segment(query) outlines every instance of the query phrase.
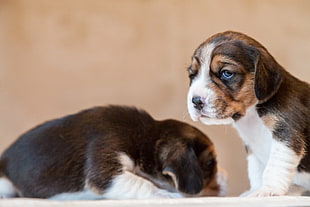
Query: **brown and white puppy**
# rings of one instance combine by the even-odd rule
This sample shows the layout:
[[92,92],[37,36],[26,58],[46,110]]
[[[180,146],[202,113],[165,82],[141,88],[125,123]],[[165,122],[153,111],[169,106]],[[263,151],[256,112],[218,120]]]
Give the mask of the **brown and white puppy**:
[[206,124],[232,124],[238,132],[248,150],[248,170],[251,188],[247,195],[252,196],[262,196],[283,195],[287,194],[290,185],[294,183],[310,190],[310,88],[308,84],[295,78],[284,69],[260,43],[248,36],[237,32],[228,31],[214,35],[201,44],[192,56],[192,63],[188,69],[190,81],[187,101],[189,114],[194,121],[200,121]]
[[185,123],[174,120],[155,121],[147,112],[131,107],[108,106],[94,108],[61,118],[49,121],[32,129],[24,134],[4,152],[0,160],[0,196],[5,197],[12,197],[17,196],[22,197],[45,198],[64,200],[89,199],[133,199],[156,198],[177,198],[185,196],[224,195],[225,191],[225,185],[222,174],[217,172],[217,162],[213,144],[208,137],[197,129]]

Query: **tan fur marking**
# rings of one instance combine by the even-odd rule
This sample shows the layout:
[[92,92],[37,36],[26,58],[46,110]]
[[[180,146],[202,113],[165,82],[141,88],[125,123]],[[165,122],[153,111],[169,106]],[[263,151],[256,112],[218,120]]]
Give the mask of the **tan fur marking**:
[[202,188],[204,189],[200,192],[199,196],[218,196],[221,189],[220,190],[220,185],[218,184],[215,175],[214,177],[208,185],[207,184],[205,188]]
[[245,109],[252,105],[257,101],[254,92],[254,90],[253,75],[247,73],[245,77],[245,80],[242,86],[241,85],[241,89],[239,92],[235,97],[235,100],[239,100],[243,101],[245,108]]
[[223,62],[228,62],[232,64],[232,65],[224,67],[234,72],[241,73],[245,74],[245,80],[238,93],[232,94],[232,98],[226,95],[228,91],[223,84],[218,78],[214,77],[213,81],[217,83],[217,85],[213,83],[214,82],[209,83],[207,87],[214,91],[217,95],[216,100],[213,100],[214,104],[216,107],[217,112],[219,116],[218,118],[224,118],[232,116],[234,113],[238,112],[243,115],[244,115],[247,108],[252,105],[256,102],[256,98],[254,92],[253,75],[245,72],[247,71],[239,64],[235,62],[224,56],[216,55],[213,59],[211,64],[211,68],[214,73],[218,73],[223,66]]
[[208,148],[207,148],[200,154],[199,159],[204,158],[202,157],[207,157],[207,155],[211,154],[213,158],[214,157],[215,159],[216,155],[216,152],[214,146],[215,145],[209,145]]
[[193,56],[191,65],[188,70],[190,74],[194,74],[199,72],[198,71],[200,70],[200,65],[196,58],[194,57]]
[[228,63],[232,65],[228,66],[225,66],[225,68],[227,68],[231,70],[231,71],[235,71],[237,68],[235,67],[239,67],[239,64],[230,58],[226,56],[220,55],[215,55],[212,60],[211,63],[211,70],[216,73],[219,72],[219,71],[225,63]]
[[272,130],[275,129],[276,125],[279,121],[278,117],[274,116],[276,115],[271,114],[267,114],[267,115],[262,116],[262,119],[264,123],[268,128]]
[[96,194],[101,195],[103,193],[100,189],[96,187],[92,184],[90,183],[88,179],[86,179],[85,186],[85,188]]
[[[244,82],[239,91],[235,93],[231,93],[231,96],[227,96],[228,90],[224,85],[221,80],[216,77],[212,77],[213,82],[208,83],[207,87],[214,91],[217,95],[215,100],[212,100],[214,104],[216,110],[219,117],[216,118],[226,118],[231,116],[238,111],[242,115],[244,115],[247,108],[252,105],[257,101],[254,92],[253,78],[254,80],[253,74],[248,73],[243,67],[243,66],[236,62],[230,59],[229,57],[221,55],[215,55],[211,62],[211,68],[212,72],[216,74],[220,72],[223,67],[226,69],[239,74],[244,74],[245,78]],[[223,65],[228,62],[228,65]]]

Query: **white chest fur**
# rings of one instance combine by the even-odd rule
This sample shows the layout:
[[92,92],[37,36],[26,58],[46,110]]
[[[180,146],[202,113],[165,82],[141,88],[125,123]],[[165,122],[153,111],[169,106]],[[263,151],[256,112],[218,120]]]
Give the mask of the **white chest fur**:
[[256,111],[255,106],[256,105],[252,105],[247,111],[246,115],[242,118],[233,124],[234,127],[238,132],[245,145],[249,146],[252,152],[257,158],[261,163],[265,165],[268,160],[270,153],[272,138],[272,132],[265,126],[263,122],[259,117]]

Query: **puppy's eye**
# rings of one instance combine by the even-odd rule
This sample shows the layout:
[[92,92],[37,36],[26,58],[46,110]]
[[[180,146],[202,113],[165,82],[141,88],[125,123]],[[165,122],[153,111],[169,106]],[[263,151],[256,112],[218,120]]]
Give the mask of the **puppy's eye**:
[[227,70],[222,70],[220,73],[220,78],[223,80],[229,80],[234,77],[235,73],[232,72]]
[[197,76],[198,72],[197,70],[193,70],[190,66],[190,68],[188,68],[189,77],[191,80],[195,78]]
[[189,77],[190,79],[194,79],[197,75],[197,72],[193,71],[189,73]]
[[188,68],[189,76],[190,80],[194,79],[197,75],[201,64],[199,58],[195,56],[192,59],[192,63],[190,67]]
[[215,163],[215,160],[214,159],[210,159],[212,160],[208,160],[205,164],[205,167],[209,169],[213,167]]

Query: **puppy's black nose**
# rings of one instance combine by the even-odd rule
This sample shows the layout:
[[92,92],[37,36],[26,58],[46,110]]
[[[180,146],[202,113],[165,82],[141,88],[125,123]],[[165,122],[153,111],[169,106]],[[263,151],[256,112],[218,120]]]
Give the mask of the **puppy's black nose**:
[[196,96],[192,98],[192,103],[194,104],[194,108],[198,109],[199,110],[203,109],[204,105],[204,102],[200,96]]

